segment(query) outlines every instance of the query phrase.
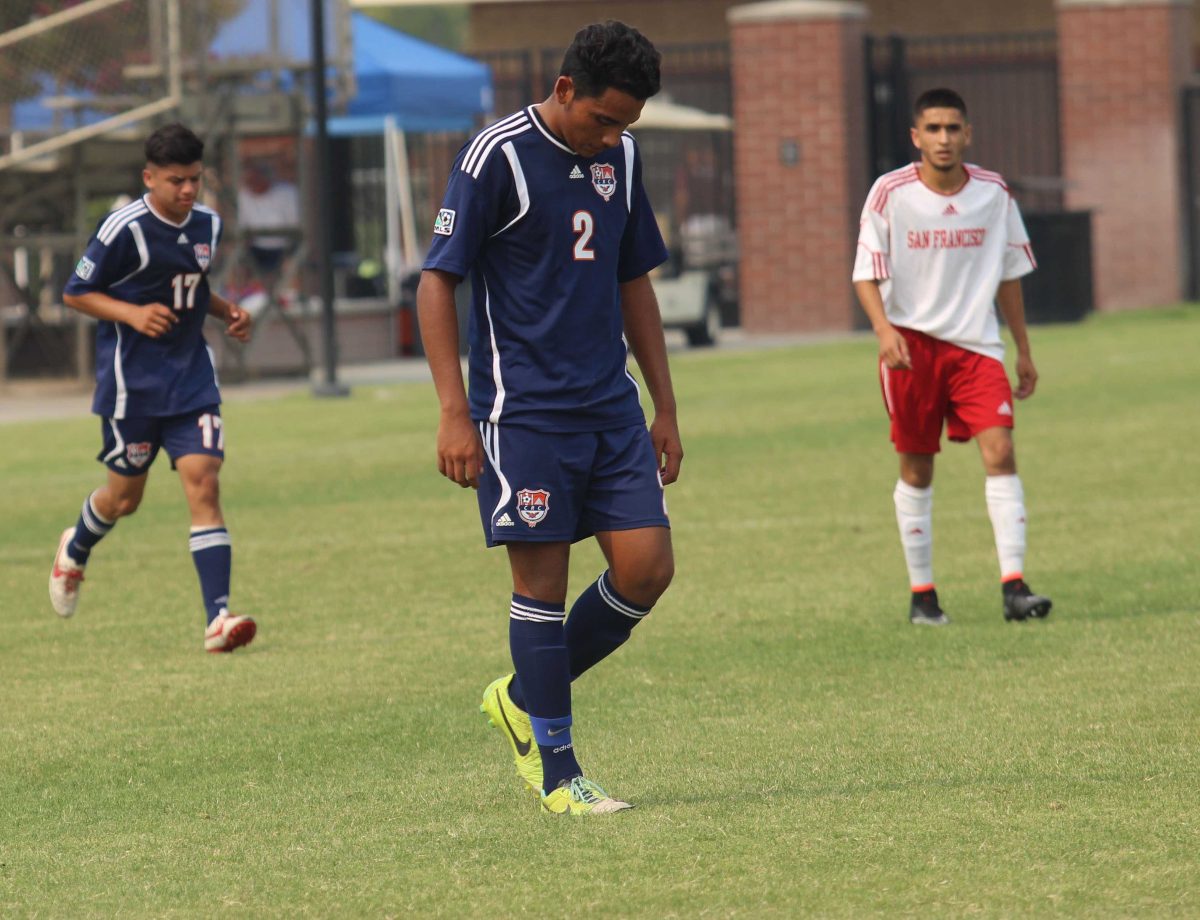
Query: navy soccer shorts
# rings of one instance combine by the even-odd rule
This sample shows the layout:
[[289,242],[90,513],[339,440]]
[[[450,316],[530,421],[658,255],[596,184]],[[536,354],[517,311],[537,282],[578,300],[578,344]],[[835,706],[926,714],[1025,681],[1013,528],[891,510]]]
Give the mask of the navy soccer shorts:
[[581,433],[553,433],[478,422],[487,458],[477,493],[485,538],[489,547],[509,542],[575,542],[602,531],[630,530],[646,527],[670,527],[659,467],[647,429],[642,424],[619,430]]
[[114,472],[133,478],[145,474],[161,448],[165,448],[174,469],[176,459],[191,454],[204,454],[224,459],[224,431],[219,406],[213,405],[187,413],[168,417],[102,418],[103,448],[97,459]]

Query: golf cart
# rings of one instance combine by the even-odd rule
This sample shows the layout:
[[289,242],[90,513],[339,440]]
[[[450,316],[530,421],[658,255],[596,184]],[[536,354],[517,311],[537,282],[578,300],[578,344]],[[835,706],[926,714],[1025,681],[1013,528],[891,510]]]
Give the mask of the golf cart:
[[[731,220],[725,214],[699,213],[688,217],[667,234],[671,256],[667,264],[652,275],[652,283],[658,300],[664,328],[683,330],[691,347],[715,345],[722,326],[734,318],[737,312],[737,239]],[[732,118],[659,99],[647,100],[635,130],[639,132],[729,132],[732,128]]]

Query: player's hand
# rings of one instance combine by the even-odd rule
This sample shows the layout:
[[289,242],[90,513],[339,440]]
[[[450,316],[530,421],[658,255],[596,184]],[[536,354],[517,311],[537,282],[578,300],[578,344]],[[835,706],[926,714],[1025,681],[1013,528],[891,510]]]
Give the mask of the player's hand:
[[152,339],[158,338],[170,330],[178,321],[175,312],[165,305],[158,303],[152,303],[147,305],[136,307],[132,310],[127,323],[140,333]]
[[231,305],[226,320],[226,335],[243,343],[249,341],[251,336],[252,318],[247,311]]
[[464,413],[443,413],[439,422],[437,438],[438,470],[444,476],[464,488],[469,487],[477,490],[484,461],[484,451],[479,434],[469,417]]
[[1018,380],[1018,385],[1015,395],[1017,399],[1026,399],[1034,393],[1038,379],[1037,371],[1030,355],[1021,353],[1017,358],[1016,369]]
[[649,430],[653,447],[660,464],[659,472],[664,486],[674,483],[678,478],[684,454],[679,433],[677,420],[674,414],[656,414]]
[[889,325],[878,333],[880,358],[888,369],[911,369],[911,358],[906,340],[903,336],[894,326]]

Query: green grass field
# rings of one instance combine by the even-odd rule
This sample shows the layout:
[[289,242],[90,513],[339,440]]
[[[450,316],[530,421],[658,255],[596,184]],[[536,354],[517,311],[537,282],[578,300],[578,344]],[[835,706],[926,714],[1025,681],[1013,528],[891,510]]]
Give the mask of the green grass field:
[[[474,498],[439,478],[432,462],[436,406],[430,385],[357,390],[348,402],[302,397],[228,405],[224,502],[235,546],[235,607],[259,618],[259,638],[243,654],[207,656],[182,494],[164,459],[157,462],[144,506],[95,551],[78,616],[61,622],[48,607],[45,580],[57,537],[101,475],[95,419],[0,427],[0,474],[7,490],[0,525],[0,909],[2,917],[543,917],[1200,916],[1200,509],[1195,495],[1200,428],[1200,310],[1184,308],[1033,330],[1042,388],[1018,410],[1017,450],[1031,514],[1028,578],[1057,604],[1047,623],[1003,623],[981,469],[973,446],[949,448],[938,461],[934,563],[950,629],[915,629],[906,622],[907,584],[890,502],[895,475],[869,340],[778,350],[673,355],[687,456],[681,481],[669,490],[677,554],[677,582],[627,647],[576,685],[576,744],[588,773],[640,807],[607,820],[552,820],[519,788],[502,740],[476,712],[482,687],[507,667],[507,562],[483,548]],[[575,553],[573,589],[600,570],[599,551],[586,543]]]

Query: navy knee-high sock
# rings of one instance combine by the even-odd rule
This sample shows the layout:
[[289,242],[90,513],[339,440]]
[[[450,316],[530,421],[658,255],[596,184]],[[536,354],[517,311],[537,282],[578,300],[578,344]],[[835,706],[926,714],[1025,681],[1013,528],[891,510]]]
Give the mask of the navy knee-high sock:
[[618,594],[612,585],[607,569],[575,602],[566,621],[565,631],[572,681],[620,647],[630,636],[632,629],[653,609],[635,604]]
[[[567,617],[564,632],[572,681],[613,652],[629,638],[632,630],[653,609],[634,604],[616,593],[607,570],[585,590],[576,601]],[[524,708],[525,693],[519,672],[509,686],[510,699],[520,708]]]
[[535,738],[542,757],[544,792],[553,791],[561,782],[583,773],[574,755],[571,727],[570,667],[563,627],[565,605],[544,602],[513,593],[510,611],[510,648],[520,688],[522,699],[519,705],[529,713]]
[[207,623],[211,624],[229,603],[232,558],[230,537],[225,526],[211,527],[195,527],[191,530],[189,544],[200,583],[201,591],[206,610]]
[[112,530],[116,522],[103,518],[96,509],[93,503],[94,492],[88,496],[83,504],[67,554],[79,565],[86,565],[92,550],[97,543]]

